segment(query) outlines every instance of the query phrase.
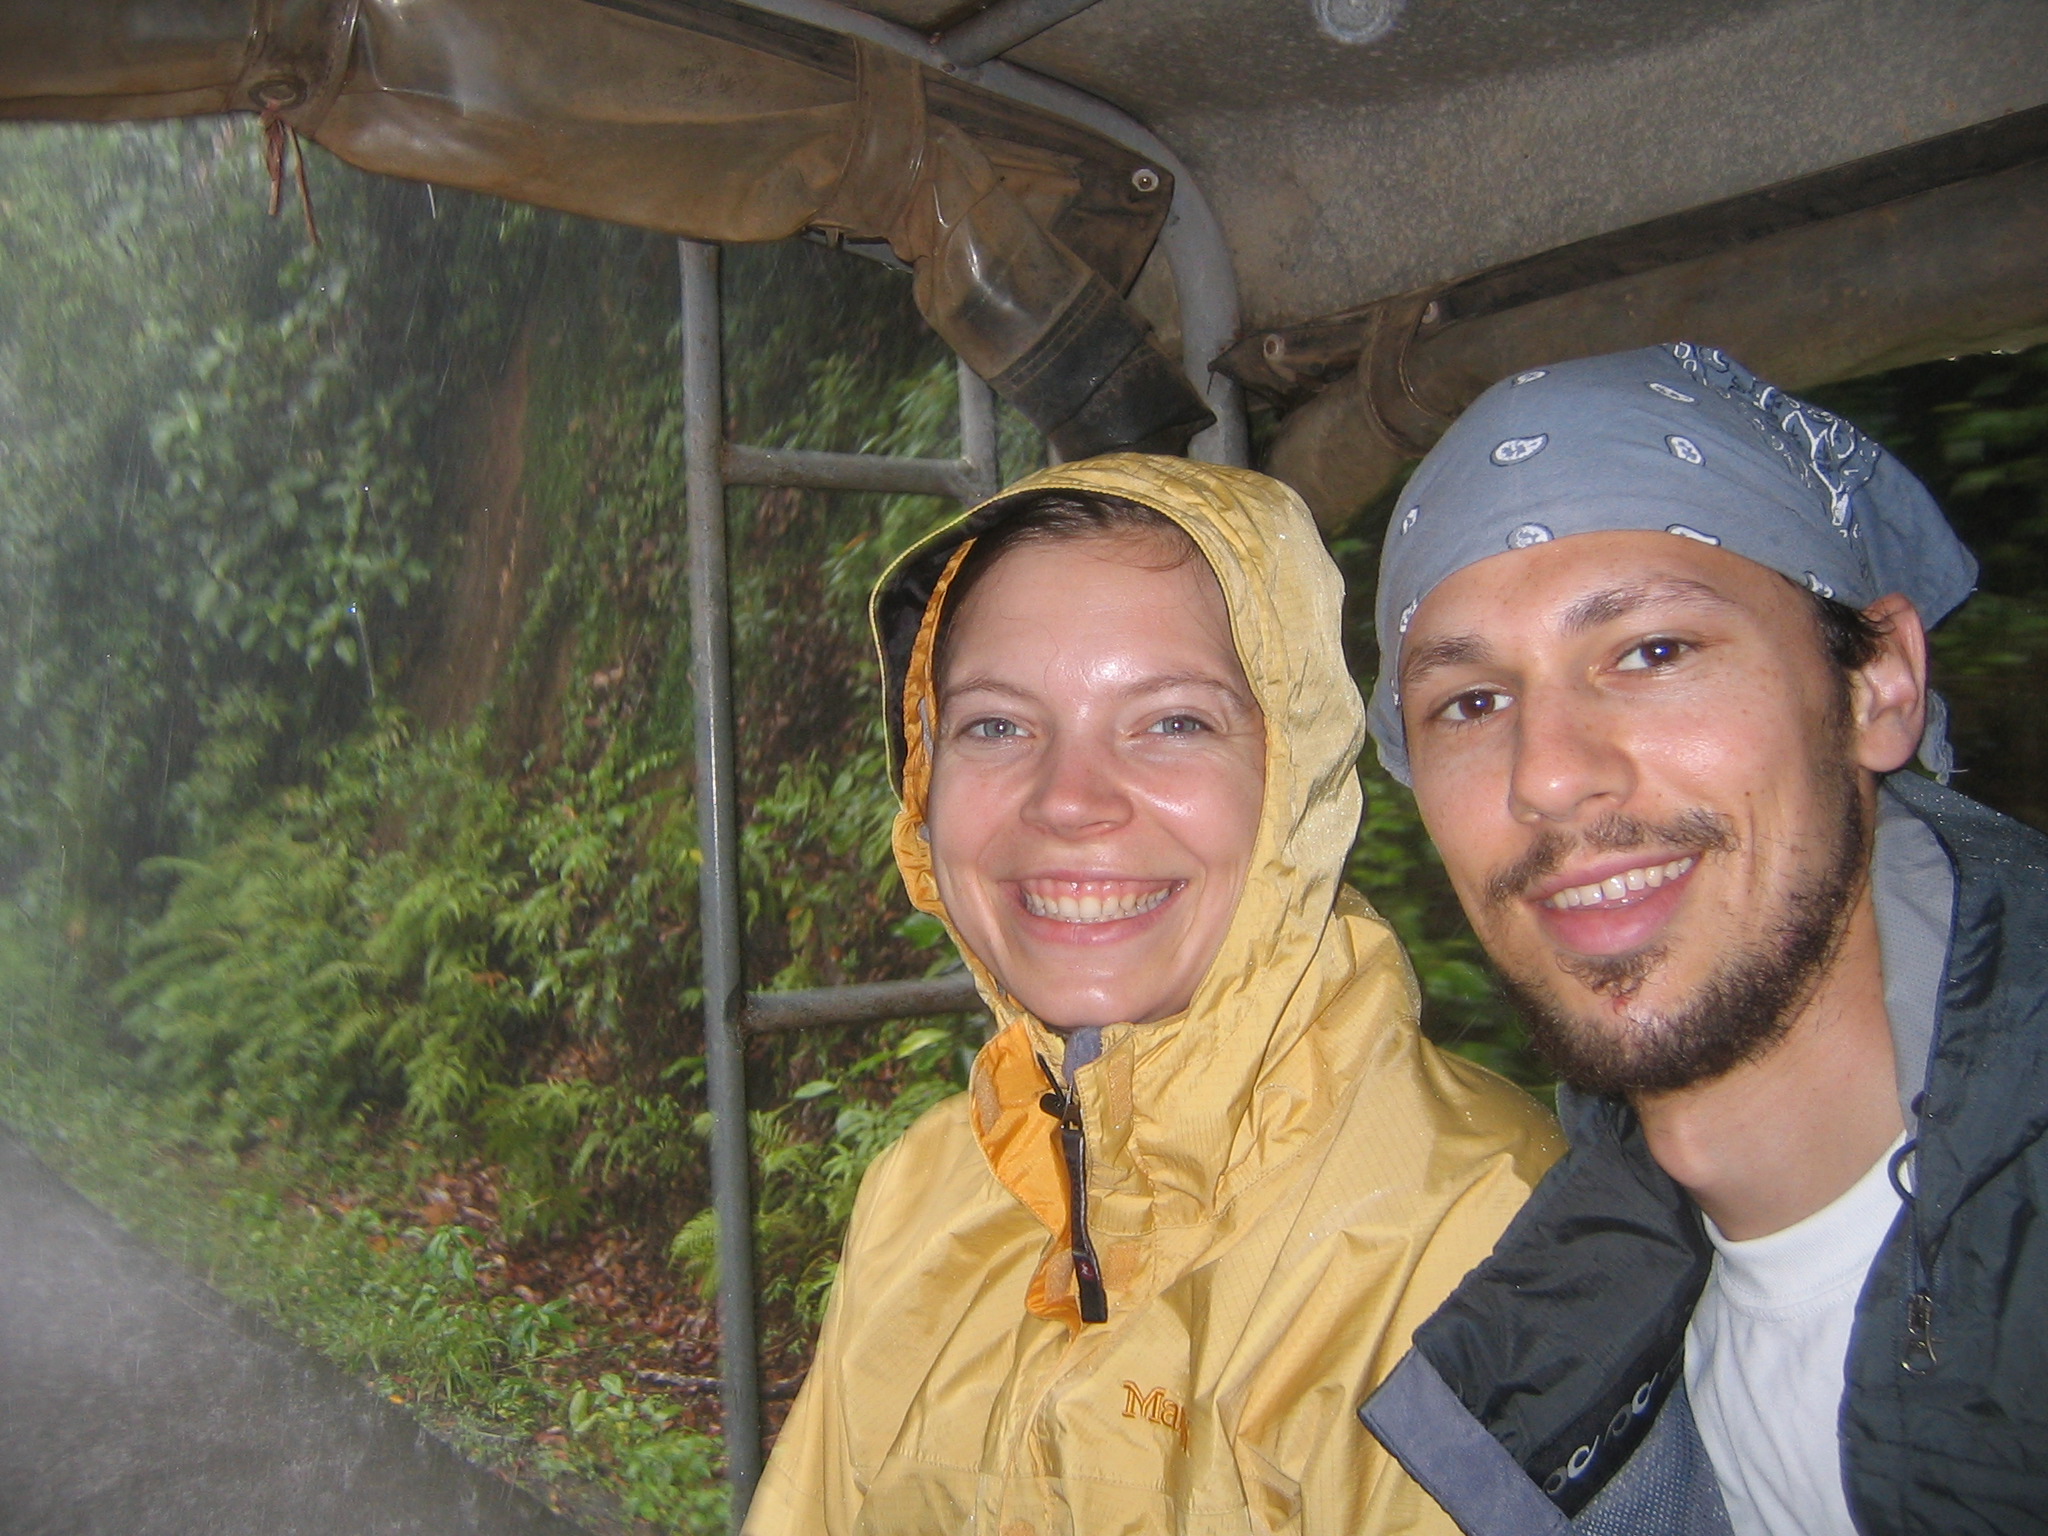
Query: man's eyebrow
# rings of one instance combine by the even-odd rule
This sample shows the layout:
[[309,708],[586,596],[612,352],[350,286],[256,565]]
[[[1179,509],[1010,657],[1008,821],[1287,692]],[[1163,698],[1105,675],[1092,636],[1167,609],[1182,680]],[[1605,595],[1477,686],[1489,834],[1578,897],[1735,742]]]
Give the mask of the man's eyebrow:
[[[1614,587],[1585,595],[1574,602],[1561,616],[1560,629],[1567,635],[1576,635],[1622,618],[1657,603],[1676,602],[1725,608],[1736,606],[1728,598],[1703,582],[1670,576]],[[1404,687],[1438,668],[1491,665],[1496,655],[1486,641],[1475,634],[1434,637],[1406,652],[1400,669]]]
[[1438,668],[1486,664],[1493,658],[1493,652],[1486,642],[1476,635],[1451,635],[1430,639],[1407,652],[1401,665],[1401,677],[1405,687],[1416,679]]
[[1565,635],[1578,635],[1604,624],[1613,622],[1654,604],[1672,601],[1723,608],[1735,606],[1728,598],[1704,582],[1668,576],[1587,594],[1576,601],[1563,613],[1560,628]]

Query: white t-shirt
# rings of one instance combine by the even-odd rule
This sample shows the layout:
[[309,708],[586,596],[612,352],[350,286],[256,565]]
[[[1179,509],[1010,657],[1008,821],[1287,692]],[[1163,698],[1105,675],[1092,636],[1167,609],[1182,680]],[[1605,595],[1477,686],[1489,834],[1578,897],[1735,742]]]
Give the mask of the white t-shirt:
[[1717,1256],[1685,1337],[1685,1381],[1701,1439],[1709,1454],[1736,1536],[1855,1536],[1842,1481],[1838,1420],[1853,1313],[1870,1267],[1900,1209],[1887,1167],[1903,1136],[1850,1189],[1828,1206],[1788,1228],[1750,1241],[1729,1241],[1703,1216]]

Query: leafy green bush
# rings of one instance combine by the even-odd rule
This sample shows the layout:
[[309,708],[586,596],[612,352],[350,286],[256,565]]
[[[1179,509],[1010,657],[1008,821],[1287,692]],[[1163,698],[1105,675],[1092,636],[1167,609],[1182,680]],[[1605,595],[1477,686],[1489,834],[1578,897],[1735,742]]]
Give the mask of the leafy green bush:
[[[964,1086],[964,1072],[979,1041],[977,1024],[926,1023],[847,1066],[839,1078],[815,1078],[795,1090],[788,1105],[750,1115],[750,1130],[757,1169],[756,1258],[760,1299],[770,1307],[787,1306],[803,1324],[816,1327],[837,1271],[840,1242],[866,1167],[928,1109]],[[716,1289],[718,1258],[716,1213],[706,1209],[684,1224],[670,1245],[671,1258],[708,1294]],[[828,1130],[821,1136],[807,1134],[792,1123],[797,1105],[832,1111]],[[877,1079],[895,1084],[894,1093],[881,1099],[872,1096]]]
[[[416,743],[396,716],[386,713],[375,731],[332,754],[322,784],[286,791],[201,858],[160,859],[145,867],[172,883],[163,915],[136,940],[134,966],[112,993],[154,1074],[179,1098],[192,1122],[233,1143],[281,1126],[299,1134],[332,1128],[354,1110],[403,1102],[423,1128],[446,1129],[472,1106],[502,1052],[522,1001],[493,983],[489,950],[514,872],[508,861],[510,806],[501,786],[464,771],[460,743]],[[435,847],[376,850],[380,809],[393,798],[436,803],[445,818]]]

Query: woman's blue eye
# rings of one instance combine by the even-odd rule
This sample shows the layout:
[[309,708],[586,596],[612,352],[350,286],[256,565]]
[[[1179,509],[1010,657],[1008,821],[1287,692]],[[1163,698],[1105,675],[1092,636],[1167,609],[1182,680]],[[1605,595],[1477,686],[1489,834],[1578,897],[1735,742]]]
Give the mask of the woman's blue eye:
[[1016,722],[999,717],[982,719],[971,722],[963,730],[963,735],[986,740],[997,740],[1010,739],[1018,733]]

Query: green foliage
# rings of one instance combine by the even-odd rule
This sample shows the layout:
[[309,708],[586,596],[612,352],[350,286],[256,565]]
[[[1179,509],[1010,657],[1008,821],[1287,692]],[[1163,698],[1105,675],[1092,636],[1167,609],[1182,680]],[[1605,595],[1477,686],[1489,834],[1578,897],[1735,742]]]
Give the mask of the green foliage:
[[626,1485],[624,1511],[633,1518],[652,1521],[670,1530],[722,1531],[728,1502],[716,1480],[714,1444],[701,1436],[674,1429],[675,1409],[660,1399],[634,1395],[615,1372],[601,1375],[595,1392],[580,1387],[567,1403],[566,1420],[575,1436],[605,1439],[616,1447]]
[[[132,871],[150,855],[202,851],[228,829],[212,818],[310,776],[383,690],[407,688],[409,666],[435,637],[433,614],[460,548],[453,511],[471,489],[476,401],[530,343],[537,316],[608,310],[616,332],[637,333],[639,317],[588,302],[664,241],[452,193],[432,205],[417,186],[355,174],[315,155],[311,166],[327,244],[309,251],[301,231],[264,219],[257,133],[248,122],[12,129],[0,162],[0,358],[0,887],[65,848],[66,903],[95,916],[95,964],[115,968],[120,924],[149,910]],[[237,696],[264,701],[233,722],[244,776],[232,787],[214,743]]]
[[401,610],[430,570],[412,547],[429,492],[418,458],[421,385],[412,379],[378,391],[350,320],[347,270],[302,258],[287,265],[279,280],[289,302],[275,317],[234,316],[222,322],[191,360],[190,379],[147,424],[159,484],[145,513],[156,537],[157,596],[191,623],[194,653],[222,643],[271,663],[372,665],[360,648],[363,615]]
[[[958,1022],[891,1028],[882,1048],[846,1065],[838,1078],[815,1078],[795,1089],[786,1105],[749,1117],[756,1166],[756,1268],[761,1301],[772,1307],[787,1306],[801,1323],[816,1327],[837,1271],[840,1241],[866,1167],[928,1109],[965,1086],[965,1075],[979,1041],[975,1025]],[[672,1242],[669,1255],[708,1294],[716,1288],[718,1257],[715,1214],[707,1208],[685,1223]],[[833,1112],[827,1133],[817,1137],[796,1127],[796,1107]],[[878,1081],[895,1084],[895,1093],[878,1099],[873,1092]]]
[[171,908],[151,931],[140,959],[115,996],[140,1000],[130,1028],[153,1047],[147,1059],[189,1106],[194,1119],[213,1122],[235,1140],[277,1117],[296,1126],[337,1117],[351,1085],[350,1058],[366,1055],[372,1040],[364,993],[376,980],[348,929],[352,874],[346,859],[322,847],[259,832],[234,840],[208,861],[156,861],[158,871],[183,876]]
[[195,703],[200,735],[194,749],[189,774],[166,795],[174,821],[182,824],[183,842],[195,848],[211,848],[228,838],[241,814],[249,809],[271,774],[272,762],[284,724],[285,709],[275,695],[251,685],[235,684]]
[[[665,1092],[634,1092],[608,1071],[628,1049],[620,1022],[649,1000],[638,937],[657,915],[686,909],[694,894],[685,817],[672,814],[678,790],[641,761],[548,781],[547,792],[523,798],[483,768],[479,739],[416,736],[388,712],[377,729],[330,754],[319,783],[282,793],[203,859],[161,860],[151,867],[177,879],[163,915],[139,936],[133,969],[113,992],[156,1080],[177,1096],[189,1123],[229,1146],[272,1134],[318,1138],[380,1111],[400,1111],[413,1131],[454,1147],[477,1139],[509,1166],[508,1220],[515,1228],[545,1230],[584,1215],[589,1191],[655,1175],[687,1181],[682,1112]],[[664,881],[621,857],[634,846],[647,852]],[[407,838],[388,836],[393,809],[410,817]]]
[[[287,294],[274,316],[210,316],[195,358],[167,366],[147,464],[156,527],[145,601],[179,639],[182,672],[107,680],[100,695],[177,718],[177,742],[103,778],[107,796],[154,773],[164,816],[104,852],[149,880],[156,905],[115,881],[132,926],[108,1035],[87,1027],[86,1056],[104,1060],[101,1039],[141,1053],[109,1103],[134,1138],[173,1147],[196,1135],[218,1188],[205,1249],[215,1280],[267,1304],[345,1366],[382,1373],[422,1403],[465,1402],[489,1424],[570,1426],[574,1453],[615,1469],[630,1513],[684,1529],[717,1523],[711,1445],[617,1378],[551,1397],[567,1302],[481,1296],[468,1233],[396,1227],[365,1204],[338,1216],[249,1172],[290,1163],[294,1190],[319,1187],[315,1168],[408,1144],[441,1161],[482,1153],[498,1165],[504,1228],[536,1239],[622,1218],[682,1231],[703,1200],[702,1069],[692,1025],[696,862],[676,514],[682,491],[672,352],[633,304],[569,315],[574,304],[511,294],[498,320],[471,318],[485,344],[535,359],[522,432],[526,505],[546,529],[513,652],[472,731],[421,728],[413,667],[448,664],[429,630],[403,619],[423,591],[450,592],[462,547],[447,537],[445,434],[457,414],[388,345],[374,271],[283,265]],[[791,986],[932,967],[933,934],[902,932],[862,603],[880,564],[946,509],[927,500],[777,496],[735,497],[736,613],[747,743],[749,913],[755,973]],[[967,1034],[924,1029],[784,1046],[781,1070],[834,1085],[762,1114],[769,1320],[814,1321],[861,1168],[922,1107],[958,1085]],[[840,324],[901,339],[894,373],[825,362],[755,435],[825,446],[940,453],[951,446],[952,368],[906,319],[902,284],[864,273]],[[807,337],[781,292],[739,293],[729,309],[735,329],[791,354]],[[365,543],[375,517],[401,503],[441,531]],[[77,593],[79,657],[109,631],[104,598]],[[48,761],[100,767],[85,749],[48,740]],[[46,632],[19,635],[24,666],[49,661]],[[335,246],[348,245],[347,213],[325,210]],[[48,828],[22,817],[23,846],[47,845]],[[379,606],[336,610],[351,583]]]
[[[400,1101],[426,1128],[447,1128],[473,1103],[518,1013],[516,1001],[491,984],[487,950],[511,875],[506,846],[508,809],[502,787],[464,772],[460,746],[436,741],[415,749],[401,722],[388,714],[371,733],[330,756],[322,785],[288,791],[201,858],[157,859],[146,868],[175,882],[163,914],[137,940],[133,967],[112,993],[157,1079],[178,1095],[192,1121],[232,1144],[279,1125],[301,1132],[337,1125],[349,1111]],[[447,820],[426,868],[417,849],[374,850],[375,818],[390,798],[437,802]]]
[[1871,431],[1923,478],[1980,562],[1980,592],[1933,635],[1934,681],[1954,710],[1951,729],[1959,766],[1958,785],[1970,794],[2039,828],[2048,829],[2048,716],[2038,703],[2048,656],[2048,346],[2014,354],[1990,354],[1927,364],[1816,391],[1819,399]]

